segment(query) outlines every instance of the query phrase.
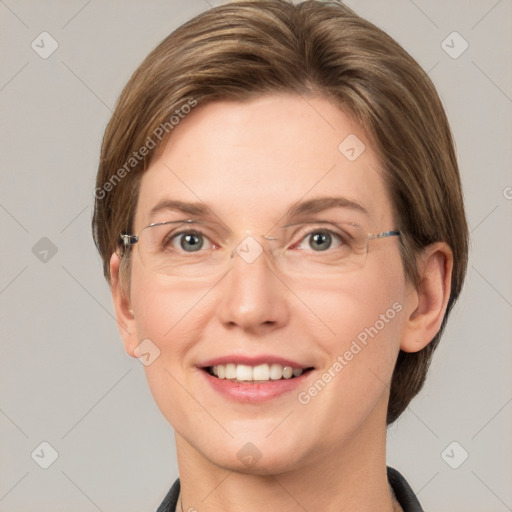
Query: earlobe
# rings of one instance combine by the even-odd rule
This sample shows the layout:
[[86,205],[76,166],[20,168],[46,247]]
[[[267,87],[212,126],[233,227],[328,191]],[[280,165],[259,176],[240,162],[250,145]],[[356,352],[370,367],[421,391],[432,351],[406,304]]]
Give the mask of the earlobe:
[[451,291],[451,283],[453,264],[453,255],[450,247],[445,242],[437,242],[424,248],[419,263],[419,269],[420,277],[418,287],[406,298],[406,318],[400,347],[403,352],[416,352],[422,349],[431,342],[441,327],[445,314]]
[[133,352],[138,345],[138,338],[134,313],[131,307],[130,297],[125,288],[125,286],[121,281],[119,270],[120,264],[120,258],[115,252],[110,259],[110,287],[119,330],[124,342],[126,352],[132,357],[136,357]]

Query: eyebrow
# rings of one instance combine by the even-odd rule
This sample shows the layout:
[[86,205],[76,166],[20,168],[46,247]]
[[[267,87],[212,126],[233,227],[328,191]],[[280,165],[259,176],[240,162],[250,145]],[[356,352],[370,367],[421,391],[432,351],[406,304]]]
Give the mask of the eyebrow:
[[163,210],[172,210],[177,211],[188,214],[194,216],[201,217],[205,217],[211,215],[211,209],[203,203],[197,202],[186,202],[175,200],[163,200],[156,204],[149,212],[150,216]]
[[[306,201],[300,201],[290,206],[286,212],[281,218],[291,219],[305,215],[319,213],[328,209],[335,208],[346,208],[358,211],[369,217],[368,210],[359,202],[344,197],[334,196],[328,196],[311,199]],[[192,216],[205,218],[215,216],[211,208],[205,204],[200,202],[185,202],[177,200],[166,199],[156,204],[149,212],[151,216],[163,210],[172,210],[184,213]]]
[[289,218],[300,217],[298,216],[309,214],[319,213],[325,210],[333,208],[346,208],[355,210],[360,212],[369,217],[369,211],[359,202],[344,197],[334,196],[336,197],[329,196],[327,197],[321,197],[297,203],[291,206],[284,215],[284,217]]

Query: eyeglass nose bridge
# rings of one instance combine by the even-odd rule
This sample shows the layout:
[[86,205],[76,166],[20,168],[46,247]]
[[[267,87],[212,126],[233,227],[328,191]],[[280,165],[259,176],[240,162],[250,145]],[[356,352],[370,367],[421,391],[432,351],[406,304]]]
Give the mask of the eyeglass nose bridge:
[[[255,236],[259,236],[257,235],[248,235],[234,248],[230,255],[230,259],[233,259],[237,253],[246,263],[251,263],[255,261],[264,251],[262,245],[256,240]],[[267,240],[274,241],[279,240],[277,237],[269,235],[259,235],[263,238]]]

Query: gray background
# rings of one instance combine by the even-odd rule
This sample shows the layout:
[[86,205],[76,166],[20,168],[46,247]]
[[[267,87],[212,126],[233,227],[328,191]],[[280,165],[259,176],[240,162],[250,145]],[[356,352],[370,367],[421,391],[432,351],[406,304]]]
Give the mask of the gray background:
[[[176,26],[217,2],[165,0],[138,1],[72,0],[27,1],[0,0],[0,103],[1,163],[0,218],[2,232],[0,286],[1,349],[0,357],[0,510],[6,512],[71,510],[75,512],[155,510],[177,473],[172,431],[158,411],[147,388],[141,363],[126,356],[113,317],[111,300],[90,235],[94,182],[102,133],[123,85],[147,53]],[[389,432],[389,463],[404,473],[427,511],[483,512],[512,510],[512,320],[512,228],[512,151],[512,0],[437,1],[417,0],[351,0],[346,3],[395,37],[430,74],[446,106],[457,144],[472,239],[471,257],[466,287],[435,357],[426,388]],[[39,34],[45,30],[59,43],[56,52],[44,59],[30,45],[35,40],[39,52],[51,50],[51,40]],[[39,466],[52,462],[52,450],[40,442],[48,442],[59,456],[47,470]],[[456,31],[470,44],[467,50],[455,59],[463,44]],[[463,464],[463,449],[470,454]]]

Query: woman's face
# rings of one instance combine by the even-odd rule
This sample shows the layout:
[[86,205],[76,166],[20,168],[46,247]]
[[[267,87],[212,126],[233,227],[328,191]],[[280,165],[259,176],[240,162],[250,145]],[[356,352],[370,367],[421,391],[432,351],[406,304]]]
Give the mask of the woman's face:
[[[362,129],[325,98],[278,94],[243,102],[217,102],[196,108],[175,127],[169,141],[143,176],[135,219],[135,233],[151,223],[190,219],[204,222],[170,228],[190,233],[170,238],[163,257],[175,262],[167,264],[141,255],[143,247],[133,246],[130,297],[134,334],[124,336],[129,353],[142,341],[148,382],[158,406],[177,433],[178,448],[227,469],[271,474],[343,456],[355,456],[370,439],[384,436],[389,384],[400,345],[410,287],[404,276],[397,236],[369,241],[367,256],[337,236],[339,227],[377,234],[396,228],[379,161]],[[171,201],[206,206],[206,212],[179,211]],[[327,198],[340,198],[330,203],[315,201]],[[273,235],[277,240],[264,239],[262,235]]]

